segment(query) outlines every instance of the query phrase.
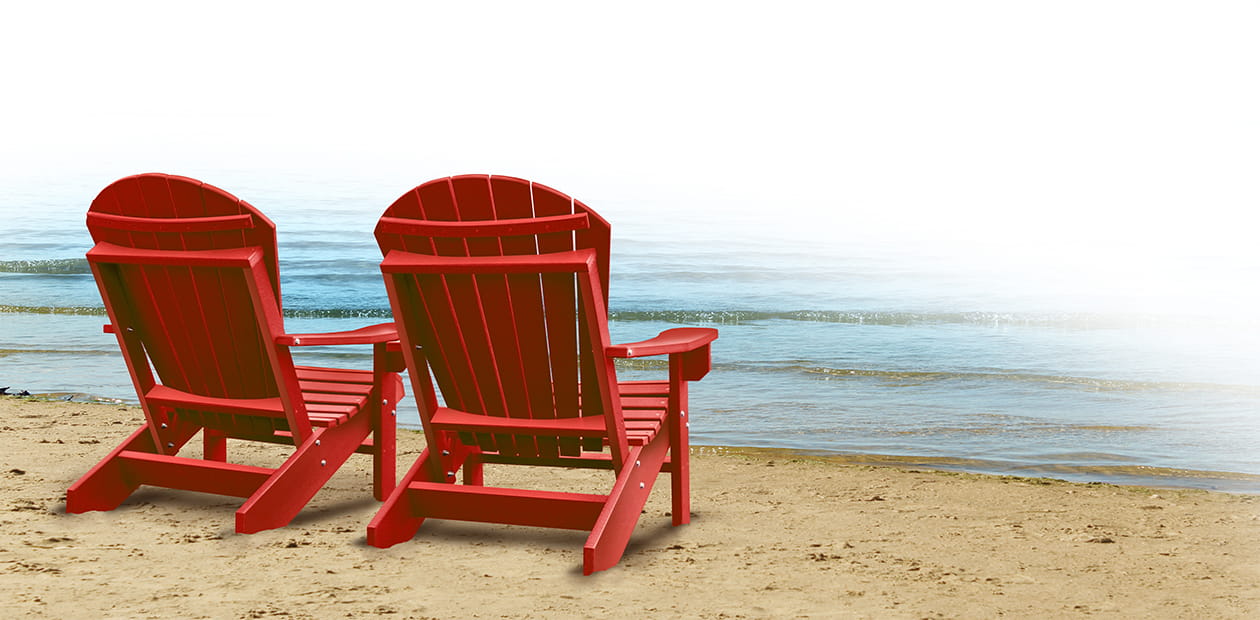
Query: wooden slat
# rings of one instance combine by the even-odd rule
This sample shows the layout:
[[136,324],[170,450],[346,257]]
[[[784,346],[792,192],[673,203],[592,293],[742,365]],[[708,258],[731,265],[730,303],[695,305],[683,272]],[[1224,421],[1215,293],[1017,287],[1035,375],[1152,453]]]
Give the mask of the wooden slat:
[[[538,184],[531,186],[534,217],[543,218],[571,215],[575,213],[572,198]],[[538,235],[538,253],[552,253],[577,249],[573,241],[573,233],[568,231],[563,231]]]
[[[511,301],[507,295],[505,274],[485,274],[472,278],[471,300],[480,316],[481,332],[471,341],[478,344],[484,341],[485,347],[469,352],[478,362],[480,389],[489,415],[509,416],[512,408],[509,402],[519,381],[519,357],[515,352],[515,327]],[[478,175],[451,178],[451,189],[458,210],[459,226],[480,226],[482,222],[494,222],[496,215],[488,179]],[[468,256],[485,257],[498,257],[504,255],[498,237],[470,236],[465,239]],[[493,443],[500,453],[517,454],[515,439],[509,435],[496,435]]]
[[[224,306],[228,313],[221,337],[226,341],[232,343],[231,350],[222,352],[224,366],[231,369],[237,387],[231,392],[235,395],[257,395],[278,396],[281,392],[277,370],[271,366],[267,351],[270,339],[262,333],[256,314],[265,311],[261,308],[255,308],[252,299],[246,299],[246,277],[241,273],[239,285],[226,275],[221,276]],[[269,291],[261,291],[260,295],[268,295]],[[279,301],[274,311],[279,312]],[[234,293],[227,293],[231,290],[241,291]],[[281,372],[291,372],[284,368]]]
[[[143,215],[156,218],[176,218],[180,216],[176,206],[172,200],[170,190],[170,178],[163,176],[154,176],[144,175],[137,177],[137,183],[145,209]],[[153,240],[153,248],[170,249],[184,249],[181,235],[176,232],[157,230],[149,232]]]
[[[573,278],[545,275],[542,277],[547,316],[547,333],[557,409],[563,411],[578,411],[578,398],[579,373],[574,353],[577,349],[576,300],[576,288]],[[531,188],[535,218],[574,214],[572,199],[544,186],[534,184]],[[538,235],[538,253],[552,253],[576,250],[573,240],[573,233],[562,233]],[[568,457],[580,453],[576,440],[561,440],[560,453]],[[558,316],[569,317],[562,320],[552,319],[553,304]]]
[[[543,274],[541,278],[544,296],[546,335],[557,416],[572,415],[580,411],[578,398],[579,372],[577,363],[576,296],[575,280],[572,274]],[[581,453],[577,439],[563,438],[559,442],[560,455],[573,456]]]
[[[222,292],[229,287],[218,270],[190,269],[194,305],[200,314],[200,341],[210,345],[202,348],[204,360],[200,370],[203,381],[200,393],[216,396],[230,396],[244,382],[256,383],[252,373],[242,373],[236,359],[239,354],[236,347],[225,351],[223,334],[231,333],[231,316],[235,309],[229,305],[229,296]],[[215,229],[226,224],[207,217],[202,185],[194,180],[175,177],[165,177],[165,189],[177,218],[183,223],[167,222],[163,229],[168,232],[179,232],[177,245],[172,241],[171,248],[185,250],[212,250],[223,246],[216,245]],[[249,215],[240,213],[228,216],[216,216],[238,218],[235,222],[225,223],[231,227],[252,227],[253,223]],[[245,393],[252,396],[267,396],[265,390],[258,389]],[[248,349],[249,343],[242,340],[241,345]]]
[[137,305],[137,312],[140,323],[136,328],[141,333],[145,348],[161,381],[177,389],[186,390],[192,389],[193,372],[187,367],[193,362],[180,352],[195,350],[184,323],[183,317],[177,313],[166,312],[167,301],[179,295],[176,283],[172,281],[167,267],[154,265],[144,265],[124,270],[128,276],[127,290],[135,292],[128,295]]
[[165,267],[169,266],[221,268],[225,267],[248,268],[255,260],[261,260],[263,253],[261,248],[251,247],[204,250],[196,250],[131,248],[107,242],[100,242],[87,253],[87,259],[94,262]]
[[305,381],[299,380],[299,386],[304,393],[326,393],[365,396],[371,392],[373,386],[371,384],[357,383],[331,382],[325,382],[309,380]]
[[248,214],[202,217],[136,217],[94,212],[89,212],[87,216],[89,225],[121,231],[159,233],[203,233],[240,230],[254,228],[253,218]]
[[137,483],[238,497],[250,497],[274,471],[270,469],[220,462],[150,454],[142,452],[124,451],[118,457],[124,464],[126,475]]
[[547,419],[528,419],[483,415],[457,411],[447,408],[439,408],[431,420],[438,427],[449,430],[465,430],[475,432],[518,432],[535,434],[543,433],[566,437],[599,436],[605,434],[606,424],[602,418],[594,416]]
[[668,404],[668,398],[663,396],[625,396],[623,395],[620,400],[621,404],[624,409],[659,409],[663,410]]
[[349,416],[345,414],[336,414],[328,413],[308,412],[309,418],[312,425],[318,427],[331,428],[342,424],[349,420]]
[[317,367],[297,366],[295,370],[299,380],[335,382],[342,383],[358,383],[371,385],[373,381],[373,372],[368,370],[348,369],[337,369]]
[[[558,405],[555,401],[550,366],[550,353],[546,339],[546,323],[543,304],[541,278],[536,274],[515,274],[508,276],[508,285],[513,302],[518,328],[518,351],[524,384],[520,407],[532,419],[547,419],[555,417]],[[558,443],[554,437],[539,436],[534,439],[532,450],[537,456],[553,458],[559,456]]]
[[[180,289],[176,312],[187,320],[181,322],[191,348],[184,351],[199,351],[199,356],[180,355],[188,378],[184,388],[199,394],[225,397],[231,395],[239,378],[235,364],[230,369],[223,366],[238,356],[235,348],[225,351],[223,335],[231,324],[226,315],[231,311],[232,287],[224,285],[219,270],[186,267],[166,269],[172,287]],[[166,238],[159,246],[165,249],[180,250],[215,249],[207,246],[210,239],[194,225],[191,230],[174,224],[172,220],[184,218],[203,220],[205,210],[200,198],[201,188],[167,178],[146,183],[154,189],[147,199],[153,209],[165,199],[172,218],[153,218],[165,220],[168,225],[154,229],[155,235]],[[264,396],[257,392],[251,396]]]
[[491,219],[468,221],[415,220],[392,217],[381,217],[379,230],[387,234],[411,235],[447,239],[497,238],[571,232],[588,228],[589,222],[586,213],[534,218]]
[[[469,362],[473,381],[467,385],[475,391],[479,401],[479,407],[475,412],[506,418],[506,405],[499,380],[498,365],[491,346],[485,305],[482,301],[474,278],[461,275],[444,276],[453,309],[461,328],[463,354]],[[485,451],[505,450],[510,453],[515,449],[509,437],[478,437],[478,442]],[[499,445],[501,439],[504,443]]]
[[[224,282],[218,270],[196,269],[189,268],[193,298],[189,301],[194,304],[201,319],[198,323],[202,366],[200,371],[203,382],[200,393],[218,396],[230,396],[243,379],[237,362],[238,352],[235,346],[225,351],[223,335],[231,332],[233,308],[228,303],[229,296],[224,293]],[[263,396],[257,392],[254,396]]]
[[394,250],[388,253],[380,265],[382,272],[387,274],[398,273],[437,274],[445,276],[472,274],[566,274],[570,276],[575,273],[585,274],[595,261],[595,253],[591,250],[578,250],[526,256],[486,256],[464,257],[433,256]]
[[[435,283],[441,290],[434,290],[433,282],[417,281],[418,287],[426,299],[426,310],[435,334],[433,346],[425,345],[435,378],[445,399],[463,409],[485,410],[473,379],[473,373],[462,353],[463,335],[455,321],[444,281],[440,280]],[[441,179],[422,185],[415,190],[419,219],[457,221],[459,217],[455,198],[449,179]],[[410,251],[446,256],[468,256],[466,244],[460,239],[439,239],[415,236],[403,236],[404,246]]]
[[[515,405],[509,408],[509,414],[517,417],[547,419],[555,416],[547,354],[540,281],[536,274],[505,275],[505,293],[511,300],[515,329],[513,348],[518,367],[511,380],[520,383],[515,392]],[[495,176],[488,180],[495,216],[500,222],[531,221],[531,226],[503,232],[499,240],[502,255],[537,255],[537,234],[560,231],[570,226],[577,228],[588,226],[585,217],[569,215],[539,218],[534,215],[530,182],[521,179]],[[556,438],[541,436],[516,436],[518,455],[558,457]],[[552,224],[563,224],[553,228]]]
[[408,313],[401,319],[408,322],[410,333],[419,334],[424,351],[443,396],[449,405],[463,410],[485,411],[478,392],[471,360],[464,353],[464,340],[460,323],[456,320],[457,314],[452,306],[445,279],[439,276],[426,276],[412,277],[415,288],[415,296],[424,314]]
[[668,381],[623,381],[618,384],[619,388],[619,392],[623,397],[631,395],[640,396],[660,396],[664,397],[668,396],[669,390],[669,385]]
[[[421,216],[424,220],[442,221],[457,221],[461,220],[456,197],[450,179],[445,179],[426,184],[417,189],[417,194],[420,198]],[[445,256],[468,256],[466,242],[462,239],[413,237],[412,238],[425,239],[435,254]]]
[[607,496],[478,486],[470,487],[460,485],[420,482],[413,482],[407,487],[406,496],[414,515],[433,518],[581,530],[589,530],[597,520]]
[[303,392],[301,395],[304,402],[354,406],[362,406],[366,401],[366,395],[344,394],[317,392]]
[[150,403],[173,408],[182,408],[229,413],[249,414],[271,417],[281,417],[285,414],[283,405],[278,397],[257,399],[223,398],[202,396],[185,392],[165,385],[156,385],[145,396]]

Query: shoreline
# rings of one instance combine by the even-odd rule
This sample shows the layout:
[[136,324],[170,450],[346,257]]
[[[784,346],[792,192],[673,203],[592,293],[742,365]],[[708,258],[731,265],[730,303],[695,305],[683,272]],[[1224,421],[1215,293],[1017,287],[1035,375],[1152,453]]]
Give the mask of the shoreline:
[[[693,450],[693,523],[677,529],[669,526],[667,494],[656,488],[623,560],[610,571],[581,577],[582,532],[434,521],[408,542],[383,550],[365,546],[366,525],[380,505],[369,497],[370,459],[352,457],[290,526],[246,536],[233,532],[233,511],[243,500],[144,487],[116,511],[66,515],[64,490],[137,426],[142,416],[134,406],[0,398],[0,474],[6,511],[0,518],[0,583],[15,617],[64,617],[317,618],[375,613],[398,618],[493,617],[624,617],[627,610],[700,618],[845,616],[878,618],[1027,617],[1256,617],[1260,604],[1260,496],[1146,488],[835,463],[820,457],[700,447]],[[503,468],[487,471],[488,483],[533,487],[545,479],[596,492],[607,485],[602,473]],[[228,458],[240,462],[274,462],[285,449],[232,442]],[[404,469],[423,447],[420,433],[399,433],[399,466]]]
[[[1260,475],[1242,472],[1201,470],[1143,465],[1125,466],[1079,466],[1061,463],[1025,464],[961,457],[829,452],[821,450],[750,446],[728,446],[695,443],[693,438],[693,450],[701,448],[715,450],[725,453],[743,453],[778,458],[815,458],[839,464],[890,467],[909,470],[925,470],[1007,477],[1051,480],[1075,483],[1144,487],[1154,489],[1189,489],[1238,494],[1260,495]],[[101,397],[78,391],[64,391],[29,394],[0,394],[0,397],[26,398],[39,401],[138,407],[135,402],[124,399]],[[421,431],[420,424],[403,423],[400,416],[399,430]]]

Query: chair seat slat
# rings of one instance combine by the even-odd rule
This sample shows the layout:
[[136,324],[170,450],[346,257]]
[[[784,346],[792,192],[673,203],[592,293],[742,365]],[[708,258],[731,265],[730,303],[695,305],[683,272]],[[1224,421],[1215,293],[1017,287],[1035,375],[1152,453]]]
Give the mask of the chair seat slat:
[[557,436],[575,437],[580,436],[597,436],[606,434],[606,422],[603,416],[592,416],[568,418],[542,419],[508,418],[488,416],[463,412],[446,408],[438,408],[431,417],[432,424],[437,428],[461,430],[471,432],[504,433],[553,434]]

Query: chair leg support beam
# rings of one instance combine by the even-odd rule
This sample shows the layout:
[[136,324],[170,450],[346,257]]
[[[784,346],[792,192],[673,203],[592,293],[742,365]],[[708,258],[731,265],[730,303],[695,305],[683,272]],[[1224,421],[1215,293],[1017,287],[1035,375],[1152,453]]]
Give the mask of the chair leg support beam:
[[286,525],[292,520],[362,442],[372,429],[373,422],[370,416],[360,415],[339,426],[325,429],[316,429],[255,493],[236,511],[236,532],[241,533],[253,533]]
[[657,476],[660,471],[670,444],[669,433],[664,429],[647,446],[631,448],[627,462],[619,474],[612,490],[585,544],[583,570],[585,575],[610,568],[616,564],[623,554]]
[[413,515],[432,518],[578,530],[589,530],[595,522],[608,497],[600,495],[422,482],[412,482],[405,495]]
[[[86,473],[66,491],[66,509],[69,514],[91,511],[106,511],[115,509],[143,483],[130,474],[123,453],[141,453],[155,455],[163,454],[155,445],[150,427],[145,423]],[[177,448],[187,442],[199,429],[190,425],[178,425],[168,433],[168,438]]]
[[131,481],[125,476],[119,456],[123,451],[153,450],[153,441],[147,423],[135,431],[106,457],[95,465],[68,489],[66,495],[66,509],[68,513],[81,513],[91,511],[105,511],[114,509],[139,487],[139,483]]
[[117,458],[126,478],[138,484],[240,497],[249,497],[273,474],[271,469],[233,464],[216,461],[176,457],[138,452],[124,451]]

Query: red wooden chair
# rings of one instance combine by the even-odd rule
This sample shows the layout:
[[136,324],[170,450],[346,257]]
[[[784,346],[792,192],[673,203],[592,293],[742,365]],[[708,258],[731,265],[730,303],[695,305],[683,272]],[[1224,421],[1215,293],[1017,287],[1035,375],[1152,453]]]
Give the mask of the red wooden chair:
[[[373,483],[376,499],[388,497],[395,483],[395,404],[403,394],[398,355],[387,351],[387,343],[397,337],[392,323],[331,334],[285,334],[281,311],[274,224],[247,203],[215,187],[184,177],[148,173],[122,179],[105,188],[88,209],[87,224],[96,245],[87,255],[111,322],[105,330],[116,334],[145,415],[143,425],[67,490],[67,513],[114,509],[142,484],[249,498],[236,512],[236,532],[250,533],[286,525],[353,452],[368,453],[374,458]],[[375,355],[373,371],[294,366],[289,349],[296,345],[373,344]],[[294,445],[294,453],[275,469],[227,463],[228,438]],[[176,455],[200,431],[203,437],[203,459]]]
[[[690,521],[686,382],[702,378],[709,370],[714,328],[676,328],[645,342],[611,346],[607,325],[608,224],[583,204],[543,186],[508,177],[461,176],[424,183],[396,201],[381,218],[375,233],[385,256],[382,267],[428,446],[368,526],[368,544],[384,548],[411,538],[426,517],[586,530],[591,531],[584,548],[584,573],[611,568],[621,557],[658,473],[669,471],[672,479],[672,519],[675,526]],[[488,487],[483,484],[484,463],[603,468],[615,473],[609,493],[600,495]],[[669,355],[668,381],[617,382],[614,358]],[[446,405],[439,406],[431,375]],[[462,484],[455,483],[462,466]]]

